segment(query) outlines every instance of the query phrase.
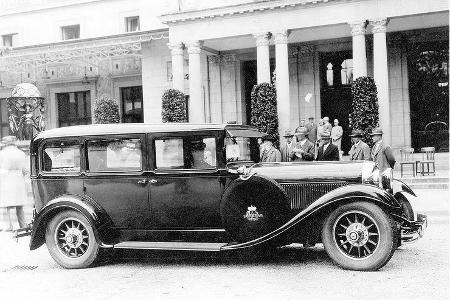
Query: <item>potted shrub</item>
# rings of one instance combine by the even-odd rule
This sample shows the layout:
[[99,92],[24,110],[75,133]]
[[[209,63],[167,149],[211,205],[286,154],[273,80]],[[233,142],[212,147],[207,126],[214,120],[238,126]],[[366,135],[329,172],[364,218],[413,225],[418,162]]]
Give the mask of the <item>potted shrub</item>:
[[167,89],[162,96],[162,122],[188,122],[187,104],[187,100],[186,95],[182,92],[176,89]]
[[94,110],[94,119],[95,123],[99,124],[120,123],[119,107],[116,101],[110,98],[106,95],[102,95],[99,99],[96,100],[96,106]]

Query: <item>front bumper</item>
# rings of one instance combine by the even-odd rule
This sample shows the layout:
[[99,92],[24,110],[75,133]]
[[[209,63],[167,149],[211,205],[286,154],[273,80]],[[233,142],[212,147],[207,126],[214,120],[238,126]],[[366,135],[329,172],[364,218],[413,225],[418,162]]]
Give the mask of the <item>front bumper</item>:
[[423,237],[425,231],[427,227],[427,216],[423,214],[417,214],[417,220],[413,221],[404,222],[401,227],[401,240],[402,244],[405,243],[405,244],[412,243]]

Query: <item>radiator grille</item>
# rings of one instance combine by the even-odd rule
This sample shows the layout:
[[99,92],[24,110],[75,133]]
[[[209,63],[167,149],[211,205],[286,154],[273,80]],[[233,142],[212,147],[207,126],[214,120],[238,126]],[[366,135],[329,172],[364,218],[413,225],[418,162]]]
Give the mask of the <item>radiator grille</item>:
[[300,210],[308,206],[320,197],[329,192],[339,187],[343,186],[347,184],[346,182],[315,182],[313,183],[282,183],[281,185],[287,193],[290,200],[291,205],[291,209]]

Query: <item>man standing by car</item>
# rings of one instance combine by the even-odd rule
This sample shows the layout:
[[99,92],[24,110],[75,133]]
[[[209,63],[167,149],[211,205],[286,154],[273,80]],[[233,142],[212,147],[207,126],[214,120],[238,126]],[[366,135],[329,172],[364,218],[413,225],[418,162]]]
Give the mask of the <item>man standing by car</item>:
[[352,143],[352,146],[349,152],[350,158],[352,160],[370,160],[370,149],[368,145],[364,142],[361,140],[362,136],[362,132],[359,130],[352,130],[351,134],[350,135]]
[[313,118],[312,116],[308,118],[309,122],[305,127],[306,127],[307,131],[307,137],[310,142],[314,144],[316,143],[317,137],[317,126],[314,122],[314,116]]
[[297,129],[295,134],[298,142],[296,144],[294,149],[293,150],[292,160],[295,161],[312,161],[314,158],[314,144],[312,143],[306,138],[307,131],[308,130],[304,127]]
[[293,150],[295,146],[295,142],[293,141],[294,135],[291,130],[286,130],[284,135],[285,141],[281,146],[281,154],[282,160],[283,162],[287,162],[291,161],[291,157],[292,151]]
[[263,137],[263,143],[261,146],[260,161],[263,162],[281,162],[281,155],[280,151],[273,146],[273,136],[269,134]]
[[336,145],[331,144],[331,136],[330,132],[326,131],[325,130],[320,137],[322,144],[320,147],[319,145],[316,161],[339,161],[339,151]]
[[393,169],[396,162],[392,149],[389,145],[384,145],[382,138],[383,132],[381,128],[374,128],[371,134],[374,145],[371,152],[371,160],[375,162],[376,165],[380,170],[382,172],[388,168],[392,168]]

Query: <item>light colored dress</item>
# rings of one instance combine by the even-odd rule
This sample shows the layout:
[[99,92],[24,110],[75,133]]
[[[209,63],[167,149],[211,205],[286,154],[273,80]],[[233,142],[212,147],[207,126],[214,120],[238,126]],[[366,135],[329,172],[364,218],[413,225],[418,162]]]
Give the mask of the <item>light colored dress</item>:
[[24,174],[26,174],[27,170],[26,166],[27,162],[25,153],[16,147],[14,146],[6,146],[0,153],[0,208],[22,206],[27,203],[27,187],[25,181]]

